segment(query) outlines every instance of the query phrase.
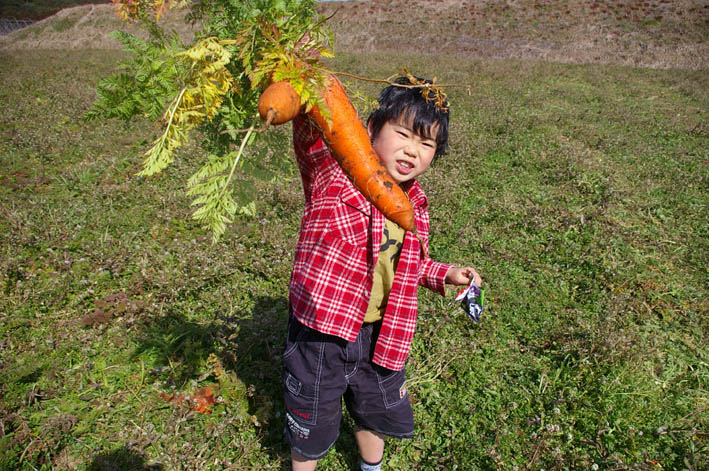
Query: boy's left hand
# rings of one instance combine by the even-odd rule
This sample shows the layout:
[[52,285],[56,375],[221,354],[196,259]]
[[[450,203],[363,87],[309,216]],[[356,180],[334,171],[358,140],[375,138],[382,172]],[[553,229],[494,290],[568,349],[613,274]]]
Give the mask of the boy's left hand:
[[477,286],[481,286],[482,280],[480,276],[473,267],[453,267],[446,272],[445,283],[459,286],[464,285],[468,285],[472,280]]

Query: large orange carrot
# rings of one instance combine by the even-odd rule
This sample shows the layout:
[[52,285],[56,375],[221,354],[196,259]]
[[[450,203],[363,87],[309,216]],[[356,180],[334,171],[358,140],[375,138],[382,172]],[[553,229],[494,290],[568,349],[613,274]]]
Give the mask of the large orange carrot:
[[[405,230],[415,233],[413,208],[407,196],[380,163],[377,154],[373,149],[368,135],[339,80],[332,74],[323,98],[329,109],[330,123],[326,120],[317,107],[313,107],[309,114],[321,131],[324,139],[338,163],[357,189],[389,219],[395,222]],[[258,107],[261,118],[269,124],[281,124],[294,118],[300,110],[300,98],[287,80],[269,85],[260,97]]]
[[281,81],[273,83],[266,88],[259,99],[258,106],[258,110],[261,118],[267,123],[277,125],[287,122],[295,118],[300,111],[301,105],[299,96],[289,82],[285,81]]
[[358,116],[339,80],[332,74],[329,78],[329,84],[323,96],[325,102],[329,109],[329,124],[317,107],[313,107],[309,114],[320,129],[324,139],[338,163],[357,189],[389,219],[408,231],[416,234],[413,209],[407,195],[393,179],[384,167],[380,164],[378,156],[372,147],[369,136]]

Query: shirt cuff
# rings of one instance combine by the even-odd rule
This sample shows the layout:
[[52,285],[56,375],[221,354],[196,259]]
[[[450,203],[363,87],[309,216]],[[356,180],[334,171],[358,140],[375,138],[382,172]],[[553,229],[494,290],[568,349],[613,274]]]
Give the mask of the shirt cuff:
[[320,134],[307,116],[306,114],[300,113],[293,119],[293,126],[294,148],[306,151],[315,143],[320,136]]
[[453,267],[453,265],[434,261],[430,259],[427,261],[423,261],[429,266],[425,267],[422,279],[422,285],[443,296],[446,294],[445,287],[445,277],[449,269]]

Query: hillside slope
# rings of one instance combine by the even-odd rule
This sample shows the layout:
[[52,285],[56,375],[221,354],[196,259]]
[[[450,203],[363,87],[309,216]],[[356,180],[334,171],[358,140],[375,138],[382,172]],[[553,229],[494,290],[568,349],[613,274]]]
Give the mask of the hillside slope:
[[594,1],[572,0],[375,0],[362,2],[331,2],[323,4],[322,13],[334,16],[329,20],[339,47],[350,51],[393,51],[459,54],[477,57],[533,59],[567,63],[610,63],[649,67],[703,69],[709,62],[709,2],[698,0],[600,0]]
[[[109,34],[119,29],[143,36],[143,31],[135,24],[123,23],[115,13],[112,4],[99,4],[97,5],[85,5],[63,9],[57,13],[28,27],[0,37],[0,50],[53,49],[120,49],[122,45]],[[168,11],[161,22],[164,27],[177,31],[184,42],[191,42],[196,28],[184,22],[184,12],[178,11]]]
[[[606,63],[659,68],[705,69],[709,63],[709,3],[702,0],[603,0],[593,1],[571,0],[508,0],[504,2],[485,0],[372,0],[368,1],[323,2],[319,10],[328,17],[336,38],[335,50],[354,52],[389,51],[453,55],[461,54],[472,57],[527,59],[566,63]],[[69,8],[29,27],[0,38],[0,49],[51,49],[116,48],[120,45],[108,35],[113,30],[132,27],[121,24],[108,4]],[[177,30],[185,41],[191,41],[194,29],[184,23],[181,12],[170,12],[164,21],[168,27]]]

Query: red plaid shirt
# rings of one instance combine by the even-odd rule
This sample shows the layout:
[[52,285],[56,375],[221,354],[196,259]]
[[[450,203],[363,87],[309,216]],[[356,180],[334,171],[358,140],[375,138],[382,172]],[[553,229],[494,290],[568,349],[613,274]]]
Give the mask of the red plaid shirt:
[[[381,242],[385,219],[381,212],[363,197],[346,176],[330,153],[319,133],[302,114],[293,121],[294,147],[302,178],[305,195],[305,206],[290,284],[290,302],[294,316],[302,323],[318,331],[352,341],[356,339],[365,315],[372,287],[374,270]],[[407,231],[403,244],[381,329],[374,352],[373,362],[389,369],[399,370],[404,367],[416,326],[417,316],[417,287],[420,284],[445,296],[445,274],[452,265],[436,262],[429,258],[423,258],[419,241]],[[413,180],[406,190],[414,207],[416,230],[427,246],[429,229],[428,200],[419,184]]]

